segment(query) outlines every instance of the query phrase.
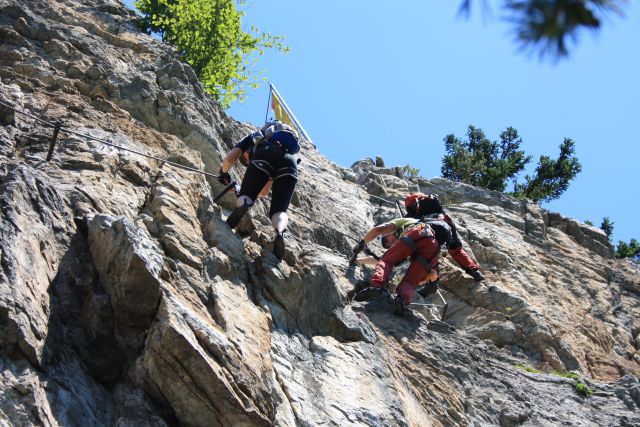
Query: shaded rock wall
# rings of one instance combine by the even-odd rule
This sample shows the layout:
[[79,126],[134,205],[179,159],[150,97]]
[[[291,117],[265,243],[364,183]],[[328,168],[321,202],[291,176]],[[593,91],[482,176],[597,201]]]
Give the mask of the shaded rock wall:
[[[639,319],[640,273],[637,264],[611,259],[608,241],[601,231],[504,195],[440,179],[401,179],[395,168],[365,159],[345,169],[323,157],[313,146],[303,146],[300,179],[292,205],[285,261],[279,263],[271,253],[272,230],[267,217],[268,202],[260,201],[237,235],[223,222],[235,200],[229,194],[216,205],[211,200],[222,188],[215,180],[89,139],[83,135],[216,174],[224,152],[253,127],[228,118],[207,96],[191,70],[168,47],[135,30],[133,13],[116,0],[64,1],[0,0],[0,101],[30,113],[26,116],[0,106],[0,423],[8,425],[352,425],[639,425],[640,390]],[[384,301],[350,304],[346,298],[356,280],[370,275],[370,270],[348,266],[347,257],[355,241],[374,224],[398,214],[370,195],[396,200],[417,189],[438,193],[457,222],[467,250],[481,265],[489,280],[475,284],[447,257],[442,263],[442,281],[449,306],[445,324],[428,321],[438,314],[426,307],[398,319]],[[575,392],[575,380],[550,373],[574,369],[595,392],[588,400]],[[52,130],[45,122],[64,121],[52,162],[45,161]],[[529,373],[516,365],[536,367],[548,373]],[[237,180],[242,168],[232,171]]]

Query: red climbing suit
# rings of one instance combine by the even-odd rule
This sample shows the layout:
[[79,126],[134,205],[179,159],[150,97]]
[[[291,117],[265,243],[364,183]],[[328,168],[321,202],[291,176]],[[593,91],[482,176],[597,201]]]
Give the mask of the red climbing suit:
[[[370,283],[372,287],[383,287],[387,281],[393,268],[411,255],[411,262],[406,273],[398,286],[397,293],[402,296],[406,304],[409,304],[418,284],[426,279],[431,269],[435,268],[438,262],[440,245],[429,225],[419,223],[408,231],[403,237],[395,242],[385,253],[377,264]],[[449,254],[466,270],[474,270],[480,268],[463,249],[461,244],[456,234],[452,243],[448,249]],[[443,217],[447,223],[453,223],[449,216]]]

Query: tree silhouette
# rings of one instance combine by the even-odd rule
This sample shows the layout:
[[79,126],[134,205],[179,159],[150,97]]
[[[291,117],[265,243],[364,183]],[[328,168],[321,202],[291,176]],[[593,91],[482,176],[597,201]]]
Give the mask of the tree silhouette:
[[[501,7],[508,12],[506,19],[513,24],[517,40],[521,47],[527,49],[538,50],[541,56],[549,55],[556,60],[569,55],[569,42],[576,42],[580,31],[585,29],[593,31],[599,30],[603,19],[609,14],[623,15],[623,10],[627,3],[627,0],[501,0]],[[472,0],[463,0],[460,7],[462,13],[470,15]],[[490,3],[486,0],[480,0],[486,10]]]

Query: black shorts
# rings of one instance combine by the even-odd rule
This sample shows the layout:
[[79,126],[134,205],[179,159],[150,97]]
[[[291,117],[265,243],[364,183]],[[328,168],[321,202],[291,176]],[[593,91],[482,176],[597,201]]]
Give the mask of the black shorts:
[[270,179],[273,179],[271,204],[269,214],[270,217],[279,212],[286,212],[291,200],[297,181],[297,164],[296,159],[293,155],[287,154],[278,144],[267,142],[256,147],[250,164],[246,172],[241,185],[239,196],[245,195],[249,197],[255,202],[260,192]]

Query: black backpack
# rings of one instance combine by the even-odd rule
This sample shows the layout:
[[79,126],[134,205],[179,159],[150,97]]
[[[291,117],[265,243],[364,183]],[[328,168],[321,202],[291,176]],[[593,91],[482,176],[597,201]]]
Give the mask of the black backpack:
[[407,212],[406,216],[418,219],[424,216],[440,213],[443,213],[443,209],[437,195],[433,194],[425,194],[418,192],[410,195],[405,198],[404,202]]
[[442,247],[449,247],[453,240],[453,233],[451,227],[444,219],[437,217],[433,218],[427,217],[423,217],[420,221],[431,227],[435,235],[436,239]]

